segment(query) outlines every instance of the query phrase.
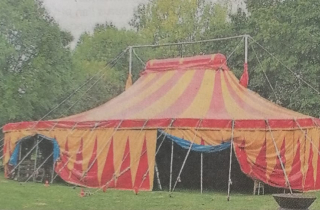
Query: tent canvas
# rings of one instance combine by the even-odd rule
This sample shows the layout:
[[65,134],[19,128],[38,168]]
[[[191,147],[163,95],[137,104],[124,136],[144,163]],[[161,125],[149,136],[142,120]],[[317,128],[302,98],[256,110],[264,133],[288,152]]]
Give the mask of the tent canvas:
[[129,189],[152,190],[153,184],[157,138],[161,138],[157,134],[158,129],[172,136],[189,141],[191,145],[218,146],[226,142],[230,142],[243,172],[250,177],[276,187],[297,189],[303,191],[320,189],[319,145],[319,120],[281,107],[263,98],[256,93],[242,86],[239,81],[228,67],[225,56],[221,54],[213,54],[193,57],[156,60],[149,61],[139,79],[127,90],[115,98],[100,106],[82,113],[60,119],[47,121],[11,123],[4,126],[5,139],[4,152],[4,163],[7,177],[10,172],[9,160],[17,142],[23,137],[38,134],[53,138],[58,142],[60,149],[60,158],[55,165],[55,172],[67,182],[88,187],[109,187],[121,189]]

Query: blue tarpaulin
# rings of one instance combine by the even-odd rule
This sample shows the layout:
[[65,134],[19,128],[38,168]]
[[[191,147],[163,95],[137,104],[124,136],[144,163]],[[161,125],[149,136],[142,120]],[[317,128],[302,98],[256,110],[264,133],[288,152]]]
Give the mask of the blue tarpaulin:
[[[229,142],[225,142],[219,145],[212,146],[210,145],[202,145],[196,144],[194,143],[191,147],[191,151],[201,152],[206,153],[210,153],[219,152],[226,149],[230,147],[230,140]],[[172,141],[176,143],[180,146],[185,149],[189,149],[192,142],[188,141],[183,139],[169,134],[161,130],[158,130],[161,134],[166,136],[167,137]]]
[[[9,163],[9,164],[14,166],[17,165],[19,157],[19,152],[21,144],[21,142],[28,139],[32,137],[33,136],[28,136],[21,139],[17,142],[14,150],[10,158]],[[41,135],[37,135],[43,138],[44,140],[48,140],[52,142],[53,144],[53,160],[56,161],[59,157],[60,153],[60,149],[58,144],[55,138],[51,138]]]

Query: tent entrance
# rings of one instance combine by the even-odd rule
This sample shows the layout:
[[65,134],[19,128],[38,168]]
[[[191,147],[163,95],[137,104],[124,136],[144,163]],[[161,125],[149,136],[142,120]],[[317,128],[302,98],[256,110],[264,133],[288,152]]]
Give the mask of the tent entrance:
[[[228,187],[229,159],[230,151],[230,146],[218,152],[208,153],[203,153],[203,176],[202,181],[203,191],[221,191],[226,192]],[[195,151],[191,151],[187,159],[184,167],[179,179],[175,190],[200,190],[201,186],[201,152]],[[169,190],[170,186],[170,173],[171,155],[172,141],[167,137],[163,142],[156,157],[156,162],[159,173],[159,178],[155,172],[154,184],[155,189],[159,189],[158,178],[160,179],[161,186],[163,190]],[[232,184],[231,188],[233,191],[246,192],[251,193],[252,191],[253,184],[252,180],[242,173],[237,159],[233,153],[231,180],[232,180]],[[180,170],[187,153],[189,149],[182,148],[179,144],[174,143],[173,159],[172,163],[172,188],[176,181]],[[159,137],[157,144],[157,149],[162,141],[162,137]]]
[[32,181],[35,182],[41,182],[43,183],[47,181],[51,183],[53,178],[54,172],[54,163],[57,158],[57,154],[59,154],[59,148],[57,143],[55,139],[52,139],[42,135],[35,135],[26,137],[18,141],[12,155],[11,155],[9,163],[12,169],[10,174],[10,178],[22,182]]

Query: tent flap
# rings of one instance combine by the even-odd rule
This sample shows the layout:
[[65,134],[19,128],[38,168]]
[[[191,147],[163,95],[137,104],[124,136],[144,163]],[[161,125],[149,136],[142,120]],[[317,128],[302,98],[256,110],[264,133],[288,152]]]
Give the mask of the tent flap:
[[207,153],[212,153],[219,152],[221,151],[229,148],[231,144],[230,145],[230,141],[228,142],[224,142],[219,145],[214,146],[208,145],[201,145],[194,143],[193,144],[189,141],[183,139],[169,134],[164,132],[164,131],[159,130],[159,132],[167,137],[172,141],[179,145],[180,146],[185,149],[189,149],[191,144],[192,144],[191,149],[191,151]]

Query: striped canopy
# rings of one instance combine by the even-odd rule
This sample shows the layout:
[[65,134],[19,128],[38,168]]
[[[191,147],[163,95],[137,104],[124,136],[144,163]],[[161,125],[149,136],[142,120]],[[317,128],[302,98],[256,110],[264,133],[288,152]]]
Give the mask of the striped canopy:
[[79,114],[60,119],[47,121],[11,123],[4,126],[5,138],[5,150],[4,163],[8,173],[10,156],[16,143],[25,136],[39,134],[56,139],[60,147],[61,162],[57,163],[55,170],[62,178],[68,182],[91,187],[100,187],[112,180],[112,187],[123,189],[131,189],[139,186],[146,190],[152,189],[153,181],[154,157],[156,153],[157,132],[160,128],[171,136],[202,146],[215,146],[233,142],[234,150],[242,171],[253,179],[257,179],[275,187],[291,188],[305,191],[320,189],[320,162],[319,153],[320,143],[319,120],[279,106],[263,98],[256,93],[242,86],[227,65],[225,56],[220,54],[215,54],[186,58],[179,58],[149,61],[139,79],[127,90],[113,99],[98,107]]
[[173,127],[203,127],[216,128],[225,127],[232,119],[237,122],[238,127],[247,128],[265,128],[265,120],[268,120],[271,127],[291,128],[294,119],[300,120],[302,126],[313,125],[313,121],[311,117],[292,111],[277,105],[263,98],[256,93],[240,85],[239,81],[229,69],[226,64],[226,59],[224,55],[220,54],[214,54],[212,55],[198,56],[187,58],[181,58],[158,60],[152,60],[147,63],[145,70],[141,73],[141,77],[129,89],[113,99],[98,107],[82,113],[53,121],[40,122],[36,125],[32,122],[13,124],[6,125],[4,130],[15,128],[38,127],[50,127],[53,125],[60,127],[73,127],[75,123],[83,127],[92,127],[97,125],[111,127],[118,125],[118,121],[122,121],[120,127],[168,127],[172,119],[174,119]]

